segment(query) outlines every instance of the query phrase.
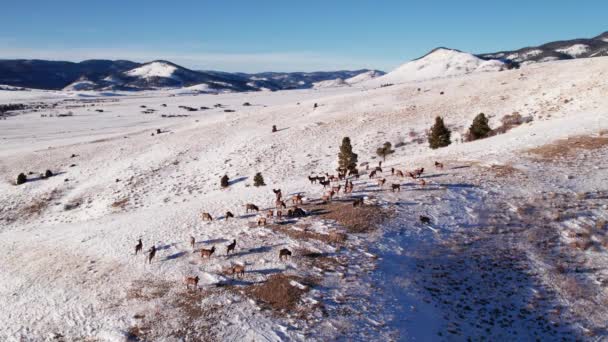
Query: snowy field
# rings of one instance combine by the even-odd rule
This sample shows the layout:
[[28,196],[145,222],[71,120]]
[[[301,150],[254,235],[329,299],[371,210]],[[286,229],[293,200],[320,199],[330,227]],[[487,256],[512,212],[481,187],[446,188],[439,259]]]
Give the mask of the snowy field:
[[[29,109],[0,119],[0,304],[0,339],[4,341],[226,340],[231,341],[331,340],[473,340],[607,339],[608,269],[607,203],[608,189],[608,57],[532,64],[517,70],[494,71],[400,83],[381,88],[365,82],[348,87],[256,93],[196,94],[185,89],[131,93],[0,91],[0,103],[36,103],[41,109]],[[378,178],[388,179],[383,189],[363,171],[352,194],[339,193],[332,203],[320,204],[323,187],[309,182],[307,175],[335,174],[339,144],[348,135],[361,163],[379,164],[375,151],[386,141],[399,146],[387,159]],[[485,113],[496,128],[503,116],[516,112],[533,120],[492,138],[466,143],[460,139],[478,113]],[[256,223],[276,206],[273,189],[281,189],[285,199],[302,193],[307,217],[290,219],[269,218],[266,227]],[[452,131],[452,146],[430,150],[424,135],[439,114]],[[425,183],[391,175],[390,167],[405,171],[423,167]],[[139,237],[145,253],[153,244],[158,252],[149,264],[144,254],[133,255]],[[186,290],[185,276],[200,276],[199,290]],[[253,175],[261,171],[267,186],[253,187]],[[20,172],[32,172],[24,185],[13,184]],[[202,259],[198,249],[217,248],[210,259]],[[366,199],[364,208],[351,208],[352,197]],[[226,173],[231,179],[228,189],[220,189],[220,178]],[[229,271],[235,265],[246,266],[242,278]],[[371,217],[362,231],[357,220],[362,213]],[[287,247],[294,255],[280,261],[279,251]],[[236,239],[235,252],[227,256],[225,245]],[[246,203],[259,205],[260,213],[247,213]],[[419,224],[419,215],[431,216],[431,225]],[[48,169],[56,175],[44,180],[38,175]],[[390,184],[402,184],[401,192],[390,192]],[[434,161],[444,162],[444,170],[433,168]],[[211,214],[213,221],[202,221],[202,212]],[[234,219],[225,220],[227,210],[235,214]]]

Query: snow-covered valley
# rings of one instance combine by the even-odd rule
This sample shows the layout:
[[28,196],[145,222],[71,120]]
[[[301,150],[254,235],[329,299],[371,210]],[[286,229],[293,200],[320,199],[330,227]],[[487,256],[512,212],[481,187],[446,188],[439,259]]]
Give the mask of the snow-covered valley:
[[[200,94],[182,89],[130,92],[0,90],[0,104],[25,103],[30,107],[0,117],[0,301],[8,310],[0,311],[0,339],[9,341],[68,340],[256,340],[462,340],[607,339],[608,253],[606,197],[608,145],[608,57],[530,64],[514,71],[485,66],[481,60],[425,64],[425,77],[412,77],[416,65],[350,86],[270,92]],[[349,136],[360,165],[352,194],[339,193],[327,204],[320,199],[329,191],[307,177],[336,173],[340,142]],[[496,128],[504,116],[516,113],[530,120],[497,136],[471,142],[462,139],[474,117],[483,111]],[[275,207],[274,189],[280,189],[291,210],[293,195],[302,194],[305,217],[266,217]],[[452,145],[432,151],[425,134],[439,114],[452,131]],[[395,152],[389,155],[375,178],[369,176],[380,160],[375,151],[386,141],[392,142]],[[396,176],[390,169],[409,171],[423,167],[425,171],[419,179]],[[198,290],[187,289],[183,277],[199,276]],[[266,186],[252,186],[256,172],[262,173]],[[218,248],[210,258],[202,258],[200,249]],[[28,174],[26,184],[14,185],[20,172]],[[153,245],[157,251],[149,264],[145,253]],[[243,277],[231,272],[237,265],[245,265]],[[221,176],[230,176],[228,188],[219,187]],[[139,237],[143,242],[143,253],[133,254]],[[235,253],[227,254],[226,246],[236,239]],[[257,204],[261,212],[245,210],[248,203]],[[353,207],[352,200],[364,198],[364,207]],[[280,249],[292,251],[291,257],[279,258]],[[201,213],[209,213],[214,220],[202,220]],[[399,192],[390,191],[393,183],[402,186]],[[430,217],[430,223],[420,223],[420,216]],[[48,168],[54,176],[39,177]],[[446,166],[436,169],[435,160]],[[236,217],[226,219],[227,210]],[[376,181],[386,179],[383,188]]]

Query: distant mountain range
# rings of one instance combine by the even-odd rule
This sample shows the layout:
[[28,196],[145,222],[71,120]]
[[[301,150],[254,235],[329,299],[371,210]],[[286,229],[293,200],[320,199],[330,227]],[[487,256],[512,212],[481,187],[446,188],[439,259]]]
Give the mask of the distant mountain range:
[[[191,70],[167,61],[159,60],[141,64],[122,60],[88,60],[77,63],[39,60],[0,60],[0,84],[28,88],[74,91],[93,90],[143,90],[163,88],[175,88],[196,86],[199,92],[276,90],[313,88],[313,83],[338,78],[349,78],[371,71],[367,69],[352,71],[312,72],[270,72],[251,74]],[[380,70],[373,73],[383,74]]]
[[139,63],[123,60],[88,60],[77,63],[60,61],[32,60],[0,60],[0,85],[29,88],[72,91],[85,90],[140,90],[189,87],[193,91],[202,92],[278,90],[350,86],[358,83],[370,85],[450,76],[479,71],[494,71],[526,64],[559,60],[608,56],[608,31],[592,39],[577,39],[547,43],[539,46],[522,48],[517,50],[473,55],[451,49],[439,48],[416,60],[404,64],[387,75],[383,71],[365,69],[352,71],[310,72],[294,72],[234,73],[200,70],[191,70],[167,61],[159,60],[146,63]]
[[600,35],[590,39],[576,39],[550,42],[539,46],[527,47],[511,51],[503,51],[492,53],[479,54],[478,57],[485,59],[502,59],[511,61],[525,65],[532,63],[581,58],[586,58],[608,56],[608,31]]

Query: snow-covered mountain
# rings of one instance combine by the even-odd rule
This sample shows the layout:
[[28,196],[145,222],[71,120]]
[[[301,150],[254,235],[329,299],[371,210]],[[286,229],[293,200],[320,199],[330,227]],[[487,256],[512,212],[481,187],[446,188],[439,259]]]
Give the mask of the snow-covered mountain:
[[0,60],[0,84],[28,88],[71,91],[94,90],[140,90],[164,88],[185,88],[200,85],[197,89],[201,92],[276,90],[313,88],[313,83],[340,78],[347,79],[365,73],[382,74],[382,71],[368,70],[317,72],[287,72],[283,73],[271,72],[252,74],[193,70],[182,67],[168,61],[158,60],[142,64],[128,61],[90,60],[78,63],[37,60]]
[[608,31],[590,39],[577,39],[551,42],[538,46],[526,47],[516,50],[480,54],[478,56],[485,59],[494,58],[508,60],[522,64],[526,64],[559,60],[608,56]]
[[363,82],[368,81],[381,76],[385,75],[385,73],[380,71],[374,70],[369,70],[371,71],[364,72],[358,75],[351,77],[347,79],[339,78],[323,81],[313,83],[313,88],[317,89],[326,88],[345,87],[357,84]]
[[463,75],[475,72],[494,71],[501,71],[510,67],[507,63],[497,60],[484,60],[472,54],[453,49],[440,47],[419,58],[404,64],[383,76],[361,83],[363,86],[377,86],[385,84],[394,84],[408,82]]

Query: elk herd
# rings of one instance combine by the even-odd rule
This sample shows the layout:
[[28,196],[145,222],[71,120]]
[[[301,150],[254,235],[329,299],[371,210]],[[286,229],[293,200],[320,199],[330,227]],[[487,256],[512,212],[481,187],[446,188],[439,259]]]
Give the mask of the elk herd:
[[[304,197],[301,192],[294,194],[284,201],[281,189],[272,189],[275,196],[274,208],[265,209],[266,215],[260,215],[260,207],[252,203],[244,204],[245,214],[253,213],[257,214],[257,226],[266,226],[269,220],[281,221],[284,216],[283,210],[287,210],[285,214],[288,217],[304,217],[308,213],[298,206],[304,205]],[[323,203],[331,202],[335,196],[340,196],[340,192],[345,195],[353,192],[354,188],[353,179],[359,179],[359,173],[356,169],[350,170],[338,167],[336,175],[325,173],[321,175],[307,175],[310,184],[318,184],[322,186],[323,192],[320,199]],[[402,183],[398,180],[407,177],[416,181],[421,186],[425,186],[426,182],[422,177],[425,168],[415,169],[411,171],[395,169],[393,166],[390,170],[390,175],[383,175],[382,162],[379,162],[377,167],[373,168],[369,173],[369,179],[375,179],[377,186],[382,190],[387,182],[387,177],[391,177],[390,190],[394,192],[401,192]],[[210,260],[217,250],[214,244],[211,248],[202,248],[198,250],[201,260]],[[236,277],[243,277],[245,273],[245,265],[239,264],[230,267],[229,271]],[[188,276],[183,279],[187,289],[191,287],[198,288],[199,277]],[[280,261],[292,256],[292,252],[286,248],[279,249],[278,257]],[[153,244],[148,251],[146,257],[147,263],[152,263],[157,250]],[[231,243],[226,246],[226,256],[234,253],[237,245],[237,240],[233,239]],[[351,197],[353,207],[360,207],[364,205],[364,199],[360,197]],[[209,222],[214,220],[212,215],[208,212],[202,212],[200,216],[202,221]],[[140,237],[135,247],[135,255],[143,252],[143,243]],[[194,236],[190,236],[189,244],[192,250],[196,252],[196,240]],[[230,211],[226,211],[224,218],[226,221],[236,216]],[[430,218],[421,215],[420,222],[430,224]],[[436,169],[443,169],[444,165],[436,161],[434,165]],[[369,163],[365,167],[369,171]],[[288,210],[288,203],[292,206]]]

